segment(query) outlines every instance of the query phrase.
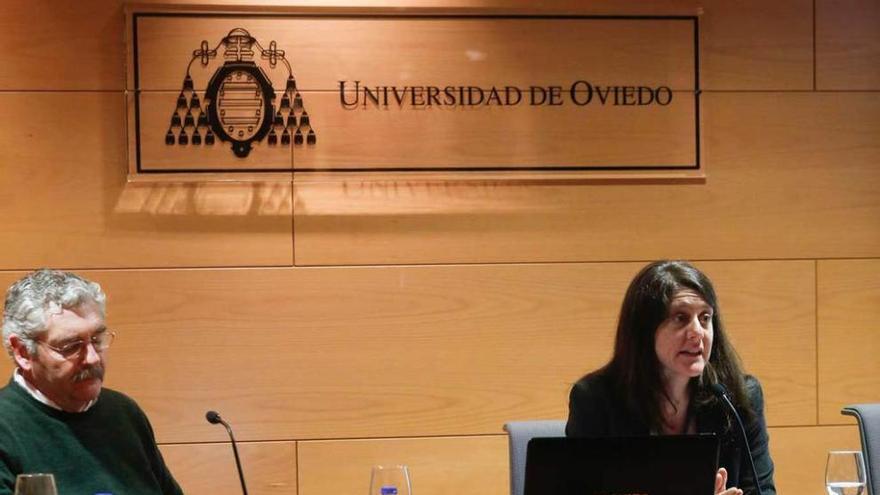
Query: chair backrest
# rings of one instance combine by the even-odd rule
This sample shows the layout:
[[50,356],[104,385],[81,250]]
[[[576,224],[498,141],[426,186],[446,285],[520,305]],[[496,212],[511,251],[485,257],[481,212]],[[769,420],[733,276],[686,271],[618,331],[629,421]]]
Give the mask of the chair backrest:
[[504,429],[508,432],[509,442],[510,476],[510,495],[523,495],[526,457],[527,448],[529,440],[535,437],[565,437],[565,430],[566,420],[530,420],[528,421],[513,421],[505,424]]
[[855,416],[859,425],[862,449],[866,464],[868,491],[868,495],[880,495],[880,402],[871,404],[859,404],[847,406],[842,409],[842,414]]

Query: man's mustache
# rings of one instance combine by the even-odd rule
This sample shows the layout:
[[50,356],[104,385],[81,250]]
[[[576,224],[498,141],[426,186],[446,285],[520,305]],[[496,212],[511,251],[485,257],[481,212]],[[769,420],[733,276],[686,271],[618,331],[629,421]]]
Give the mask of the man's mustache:
[[96,378],[103,381],[105,371],[103,365],[95,365],[81,370],[75,374],[73,378],[74,382],[77,382],[89,379]]

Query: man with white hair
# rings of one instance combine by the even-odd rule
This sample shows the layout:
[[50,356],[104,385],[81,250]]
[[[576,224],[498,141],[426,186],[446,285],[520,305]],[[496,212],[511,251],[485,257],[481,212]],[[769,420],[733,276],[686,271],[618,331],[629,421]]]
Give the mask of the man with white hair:
[[3,325],[3,343],[16,365],[10,384],[0,390],[0,494],[13,493],[16,476],[22,473],[46,472],[54,474],[60,494],[183,494],[164,462],[147,417],[133,400],[121,393],[102,387],[107,353],[116,335],[105,326],[105,295],[99,285],[69,272],[41,269],[27,275],[9,288],[5,303]]

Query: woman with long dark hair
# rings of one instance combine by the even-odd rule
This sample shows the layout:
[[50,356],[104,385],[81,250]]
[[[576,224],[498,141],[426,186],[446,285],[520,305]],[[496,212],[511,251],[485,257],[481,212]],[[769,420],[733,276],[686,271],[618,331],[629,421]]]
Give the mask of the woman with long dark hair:
[[[725,495],[757,494],[756,485],[760,486],[763,495],[775,495],[774,470],[768,447],[768,435],[763,413],[763,396],[758,380],[743,373],[736,353],[725,332],[715,291],[709,278],[686,261],[658,261],[645,266],[631,282],[621,307],[613,356],[608,364],[580,379],[571,390],[566,435],[581,437],[717,433],[721,439],[720,468],[716,478],[716,492]],[[723,384],[742,417],[758,475],[757,483],[752,474],[746,450],[740,447],[738,428],[711,387],[716,384]]]

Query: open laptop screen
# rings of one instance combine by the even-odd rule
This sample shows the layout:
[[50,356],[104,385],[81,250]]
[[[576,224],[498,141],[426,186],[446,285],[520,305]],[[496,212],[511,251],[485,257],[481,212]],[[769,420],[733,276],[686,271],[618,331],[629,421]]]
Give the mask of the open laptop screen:
[[678,436],[656,436],[601,438],[533,438],[528,444],[525,476],[524,495],[713,495],[715,476],[717,470],[719,445],[716,435],[682,435]]

